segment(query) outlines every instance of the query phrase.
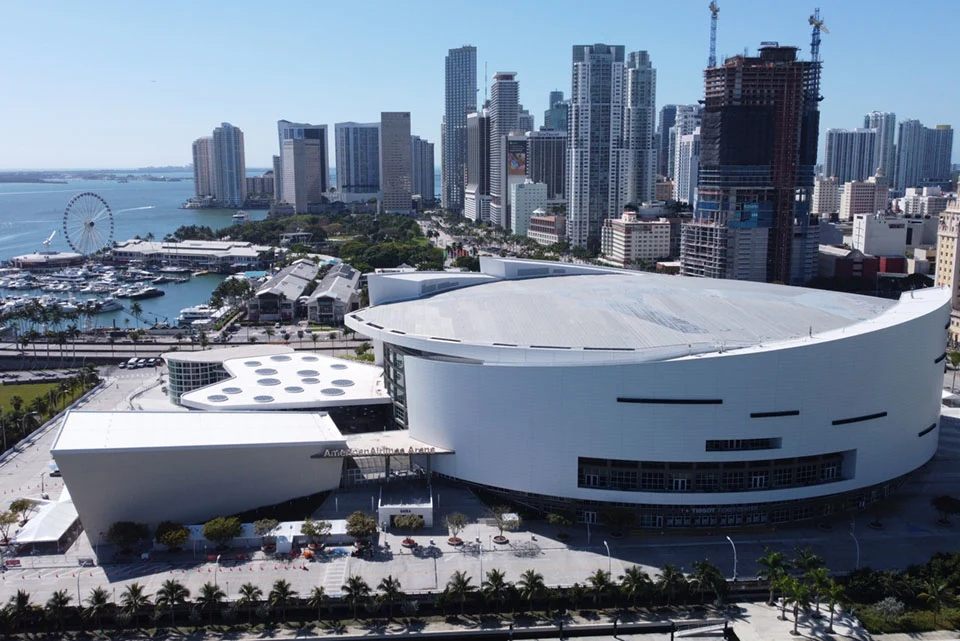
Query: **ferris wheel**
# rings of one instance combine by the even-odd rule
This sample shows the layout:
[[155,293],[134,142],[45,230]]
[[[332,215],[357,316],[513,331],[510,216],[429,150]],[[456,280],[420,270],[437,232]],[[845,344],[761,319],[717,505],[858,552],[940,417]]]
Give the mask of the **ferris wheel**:
[[75,252],[85,255],[93,254],[102,249],[112,246],[114,235],[114,219],[113,214],[109,206],[103,198],[93,192],[83,192],[73,197],[67,204],[63,217],[63,232],[68,244]]

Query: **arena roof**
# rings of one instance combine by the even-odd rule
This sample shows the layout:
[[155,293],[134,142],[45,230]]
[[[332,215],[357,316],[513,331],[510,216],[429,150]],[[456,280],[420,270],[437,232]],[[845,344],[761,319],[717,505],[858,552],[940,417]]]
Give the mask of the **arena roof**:
[[[591,273],[535,278],[498,280],[417,299],[369,307],[348,315],[349,325],[363,333],[406,345],[412,337],[437,340],[436,345],[453,344],[537,348],[559,350],[653,350],[666,347],[708,346],[732,349],[794,339],[854,325],[875,318],[897,305],[897,301],[819,290],[741,281],[701,279],[629,271],[593,269]],[[396,275],[389,278],[403,279],[406,275]]]
[[148,449],[234,447],[343,442],[343,437],[330,417],[326,413],[291,412],[285,414],[282,421],[271,420],[267,425],[263,414],[247,412],[191,412],[187,413],[98,411],[69,411],[50,453],[55,456],[59,453],[85,451],[123,451]]
[[193,351],[183,351],[179,350],[164,353],[160,356],[168,361],[172,360],[184,362],[217,363],[233,359],[252,357],[265,357],[276,354],[287,354],[295,351],[292,347],[285,345],[248,344],[207,350]]
[[248,356],[223,361],[223,366],[232,378],[183,394],[180,400],[182,405],[197,409],[220,411],[249,410],[297,410],[390,403],[391,401],[384,388],[382,367],[306,352],[273,354],[253,352]]

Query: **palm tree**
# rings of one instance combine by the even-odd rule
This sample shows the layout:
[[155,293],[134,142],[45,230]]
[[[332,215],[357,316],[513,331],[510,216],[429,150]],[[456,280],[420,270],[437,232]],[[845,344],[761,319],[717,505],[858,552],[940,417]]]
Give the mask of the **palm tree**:
[[808,546],[803,548],[797,546],[795,549],[795,556],[791,563],[793,567],[803,572],[807,572],[824,566],[823,558],[813,552],[812,548]]
[[209,611],[210,617],[210,623],[212,626],[214,612],[227,595],[220,589],[218,585],[207,581],[200,589],[199,593],[196,600],[200,607],[201,611],[205,609]]
[[357,606],[362,603],[366,602],[369,598],[371,591],[370,586],[359,576],[353,575],[348,577],[347,581],[341,588],[345,600],[352,605],[353,611],[353,618],[357,619]]
[[321,617],[321,610],[327,599],[327,596],[323,587],[321,586],[315,586],[311,592],[308,601],[308,606],[317,608],[317,620],[319,621]]
[[834,632],[833,627],[834,615],[835,607],[839,604],[843,604],[846,600],[845,591],[843,587],[831,579],[823,594],[827,601],[830,609],[830,617],[827,632],[832,634]]
[[507,582],[503,571],[495,568],[491,570],[487,571],[485,580],[481,583],[481,592],[485,598],[494,602],[500,604],[505,600],[511,588],[511,584]]
[[394,604],[400,601],[404,595],[401,589],[401,582],[390,574],[377,585],[377,590],[381,592],[381,601],[388,603],[389,613],[389,618],[392,619]]
[[88,618],[94,618],[98,629],[102,631],[102,615],[110,606],[109,599],[109,595],[106,589],[98,586],[92,589],[86,602],[88,607],[84,610],[84,616]]
[[918,598],[927,602],[932,605],[934,616],[934,626],[937,626],[939,617],[943,604],[949,600],[952,595],[948,581],[947,581],[935,575],[922,582],[922,591],[918,596]]
[[165,609],[169,608],[171,616],[171,627],[176,629],[175,616],[177,607],[182,605],[186,602],[190,595],[189,591],[181,582],[171,579],[164,581],[156,594],[156,605],[158,609]]
[[143,311],[142,305],[138,301],[134,301],[130,306],[129,310],[131,315],[133,315],[136,320],[136,326],[139,330],[139,324]]
[[313,344],[314,349],[316,352],[316,346],[319,339],[319,335],[315,332],[310,335],[310,338]]
[[533,570],[525,570],[517,583],[517,588],[522,599],[527,601],[528,610],[532,609],[532,601],[545,591],[546,587],[543,576],[539,573]]
[[268,338],[267,339],[267,343],[271,343],[271,338],[273,337],[275,333],[273,328],[272,327],[268,327],[265,329],[265,333]]
[[609,572],[598,569],[593,574],[589,576],[587,580],[594,595],[594,599],[595,605],[599,605],[600,597],[614,586]]
[[794,584],[799,583],[797,579],[789,574],[785,573],[778,577],[772,587],[781,592],[780,607],[781,611],[780,620],[786,620],[786,608],[788,604],[788,596],[795,588]]
[[138,582],[134,582],[126,587],[122,594],[120,600],[122,611],[133,619],[134,625],[138,627],[140,611],[150,606],[151,602],[149,598],[145,593],[144,588]]
[[237,603],[247,608],[248,614],[248,624],[252,619],[252,613],[254,608],[262,597],[263,593],[261,589],[257,585],[248,582],[242,585],[239,590],[240,598]]
[[30,594],[23,590],[17,590],[16,594],[10,598],[7,609],[10,613],[14,623],[18,627],[24,623],[28,617],[32,609],[30,602]]
[[72,599],[65,588],[54,592],[45,604],[45,609],[57,622],[57,629],[62,631],[64,614]]
[[638,566],[634,565],[626,569],[623,575],[617,576],[620,583],[620,588],[624,595],[629,598],[632,606],[636,608],[636,603],[637,597],[648,591],[652,584],[651,577]]
[[461,601],[461,616],[464,612],[465,602],[468,594],[474,591],[477,588],[471,582],[472,578],[463,571],[455,571],[448,582],[446,588],[452,596],[458,596]]
[[268,596],[269,603],[271,607],[280,607],[282,619],[286,623],[286,608],[292,599],[296,597],[297,592],[292,589],[290,584],[284,580],[278,580],[273,583],[272,588]]
[[960,368],[960,351],[950,351],[947,355],[948,362],[949,362],[953,370],[953,379],[951,389],[951,391],[956,392],[956,377],[958,368]]
[[667,605],[669,606],[678,591],[686,587],[687,581],[682,571],[673,564],[665,564],[657,578],[657,586],[662,594],[667,595]]
[[20,412],[24,403],[24,399],[18,395],[14,395],[10,397],[9,401],[15,412]]
[[831,581],[826,568],[818,567],[807,571],[806,576],[815,604],[816,617],[820,617],[820,601]]
[[810,591],[808,586],[802,582],[790,576],[790,580],[787,583],[787,589],[785,593],[785,601],[789,601],[793,607],[794,625],[793,632],[794,636],[798,634],[798,622],[799,612],[802,607],[805,611],[809,607],[810,601]]
[[770,548],[764,547],[764,555],[757,560],[757,564],[761,567],[757,574],[757,578],[762,581],[768,583],[769,593],[768,604],[772,605],[774,602],[774,595],[775,587],[781,577],[785,576],[791,565],[787,560],[785,555],[780,552],[773,552]]
[[703,559],[705,560],[692,562],[694,571],[690,579],[690,583],[694,584],[700,596],[701,603],[704,603],[704,592],[709,591],[714,593],[719,600],[721,593],[726,588],[726,581],[718,567],[707,559]]

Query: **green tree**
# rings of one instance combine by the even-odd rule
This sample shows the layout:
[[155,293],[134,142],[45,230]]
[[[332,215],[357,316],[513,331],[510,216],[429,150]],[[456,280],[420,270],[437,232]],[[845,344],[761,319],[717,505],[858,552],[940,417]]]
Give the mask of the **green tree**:
[[209,612],[209,621],[212,626],[214,613],[222,602],[226,595],[216,583],[206,582],[201,587],[196,600],[199,606],[201,611],[205,610]]
[[344,600],[352,606],[353,618],[357,620],[357,609],[358,605],[365,603],[369,600],[371,592],[370,586],[360,577],[352,574],[341,588]]
[[261,519],[253,522],[253,530],[255,535],[261,537],[261,544],[265,546],[273,542],[271,536],[279,526],[279,521],[275,519]]
[[319,621],[321,617],[321,611],[328,598],[323,587],[321,586],[315,586],[312,590],[308,599],[307,604],[310,607],[315,607],[317,610],[317,620]]
[[951,600],[952,594],[949,582],[938,576],[933,576],[922,582],[922,591],[917,595],[919,599],[926,602],[930,605],[934,615],[934,626],[937,626],[939,618],[943,605]]
[[792,567],[805,573],[818,568],[822,568],[824,564],[823,558],[814,553],[811,547],[803,547],[797,546],[795,549],[795,556],[791,563]]
[[567,595],[570,600],[571,604],[575,610],[579,609],[579,605],[586,596],[587,588],[578,582],[576,582],[567,590]]
[[218,548],[224,548],[230,540],[240,535],[242,531],[242,525],[238,517],[216,517],[204,524],[202,534],[207,540],[217,544]]
[[83,616],[89,619],[95,619],[97,628],[102,631],[102,616],[112,605],[109,601],[109,594],[105,588],[98,586],[92,589],[86,601],[87,606],[83,612]]
[[165,521],[158,524],[155,534],[155,541],[173,551],[181,549],[189,539],[190,535],[190,529],[179,523],[169,521]]
[[485,599],[501,605],[508,595],[512,586],[506,579],[503,571],[495,568],[487,571],[485,580],[481,583],[481,592]]
[[774,593],[776,584],[781,577],[786,575],[791,566],[783,553],[772,551],[769,547],[764,547],[764,556],[757,559],[757,563],[760,568],[757,573],[757,578],[767,584],[769,592],[768,604],[772,605],[774,602]]
[[520,517],[508,506],[500,505],[490,508],[492,517],[495,521],[501,538],[503,535],[504,531],[514,531],[518,529],[520,525]]
[[270,592],[268,596],[268,600],[271,607],[280,609],[283,622],[286,623],[286,610],[293,599],[297,596],[297,592],[292,589],[290,583],[284,580],[276,580],[273,584]]
[[150,534],[149,527],[145,524],[128,521],[119,521],[112,524],[109,528],[105,536],[106,540],[112,544],[117,546],[122,552],[128,552],[135,546],[141,542],[150,538]]
[[35,502],[30,499],[24,498],[13,500],[9,505],[9,512],[15,515],[19,522],[23,522],[27,520],[32,513],[37,509]]
[[62,631],[64,627],[63,624],[64,615],[72,600],[72,598],[66,589],[62,589],[54,592],[45,604],[45,611],[57,622],[57,631]]
[[248,624],[252,619],[253,610],[262,598],[263,594],[262,589],[253,583],[248,582],[241,585],[239,592],[240,598],[237,600],[239,605],[246,608],[248,615]]
[[9,612],[12,622],[16,628],[19,628],[27,623],[33,608],[30,602],[31,598],[29,593],[23,590],[18,590],[10,599],[6,611]]
[[598,607],[602,597],[614,587],[610,573],[604,570],[598,569],[586,579],[594,598],[594,604]]
[[376,535],[377,531],[377,524],[374,518],[362,511],[359,510],[349,515],[346,521],[346,531],[347,535],[357,540],[364,540],[369,539]]
[[827,632],[832,634],[834,632],[833,628],[834,614],[837,606],[846,603],[846,597],[844,587],[831,579],[823,595],[827,602],[830,610],[829,624]]
[[542,594],[546,589],[543,575],[533,570],[526,570],[521,575],[516,586],[520,597],[527,602],[527,609],[532,611],[532,602]]
[[171,620],[171,627],[176,629],[176,609],[186,603],[189,598],[190,594],[189,590],[179,581],[172,579],[166,579],[156,593],[155,598],[156,606],[158,610],[169,609]]
[[960,351],[949,351],[947,354],[947,358],[950,365],[953,370],[953,379],[951,387],[951,391],[956,392],[956,377],[958,368],[960,368]]
[[309,543],[316,544],[322,543],[330,534],[332,527],[330,522],[323,520],[316,520],[308,517],[301,525],[301,534],[307,537]]
[[639,566],[634,565],[627,568],[618,578],[620,585],[621,592],[629,599],[632,606],[636,607],[637,598],[647,593],[653,585],[650,576]]
[[569,536],[566,530],[573,525],[574,521],[571,515],[565,512],[558,512],[556,513],[551,513],[546,516],[548,523],[558,528],[558,537],[564,539]]
[[139,617],[141,611],[151,606],[151,602],[144,589],[137,581],[128,585],[121,594],[120,603],[122,612],[126,615],[132,618],[135,626],[139,628]]
[[704,594],[711,591],[719,601],[725,595],[727,586],[726,580],[719,568],[707,559],[703,560],[693,562],[693,573],[690,578],[690,583],[694,585],[700,597],[701,604],[704,602]]
[[820,602],[831,582],[827,569],[823,567],[815,567],[807,571],[805,575],[811,595],[814,599],[816,616],[820,617]]
[[445,516],[444,523],[447,528],[449,533],[452,538],[459,538],[459,534],[466,528],[469,523],[469,519],[466,515],[459,512],[455,512]]
[[810,603],[810,588],[802,582],[790,576],[790,580],[786,584],[785,601],[792,604],[794,623],[793,634],[798,636],[798,628],[799,610],[808,608]]
[[131,315],[133,315],[136,320],[136,326],[139,330],[139,323],[141,319],[143,312],[142,306],[139,301],[134,301],[130,306],[129,310]]
[[657,577],[657,586],[662,595],[666,596],[668,607],[672,602],[678,592],[682,592],[687,586],[687,580],[682,571],[674,564],[665,564],[661,571]]
[[389,575],[381,580],[376,589],[380,592],[380,600],[388,604],[389,614],[389,618],[393,619],[393,606],[404,598],[404,594],[401,589],[401,581]]
[[9,540],[9,535],[12,528],[18,521],[17,515],[10,511],[3,512],[0,512],[0,542],[6,544]]
[[461,604],[461,616],[464,612],[466,597],[477,588],[471,584],[472,578],[464,571],[455,571],[451,576],[447,583],[446,589],[453,597],[459,597]]

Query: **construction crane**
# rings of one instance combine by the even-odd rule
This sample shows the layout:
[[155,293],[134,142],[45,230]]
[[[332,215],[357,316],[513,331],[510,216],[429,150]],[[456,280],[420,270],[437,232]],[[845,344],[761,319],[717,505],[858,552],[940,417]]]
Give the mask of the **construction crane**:
[[818,102],[822,100],[822,96],[819,95],[820,73],[821,65],[820,54],[821,32],[829,34],[830,33],[820,16],[820,9],[816,8],[813,15],[809,17],[808,22],[812,27],[811,52],[811,60],[813,67],[813,76],[810,88],[810,98],[814,101]]
[[51,243],[57,232],[55,229],[46,240],[42,242],[42,243],[47,250],[49,250]]
[[715,0],[711,0],[709,7],[711,14],[710,45],[708,65],[711,68],[716,66],[716,36],[719,8]]

